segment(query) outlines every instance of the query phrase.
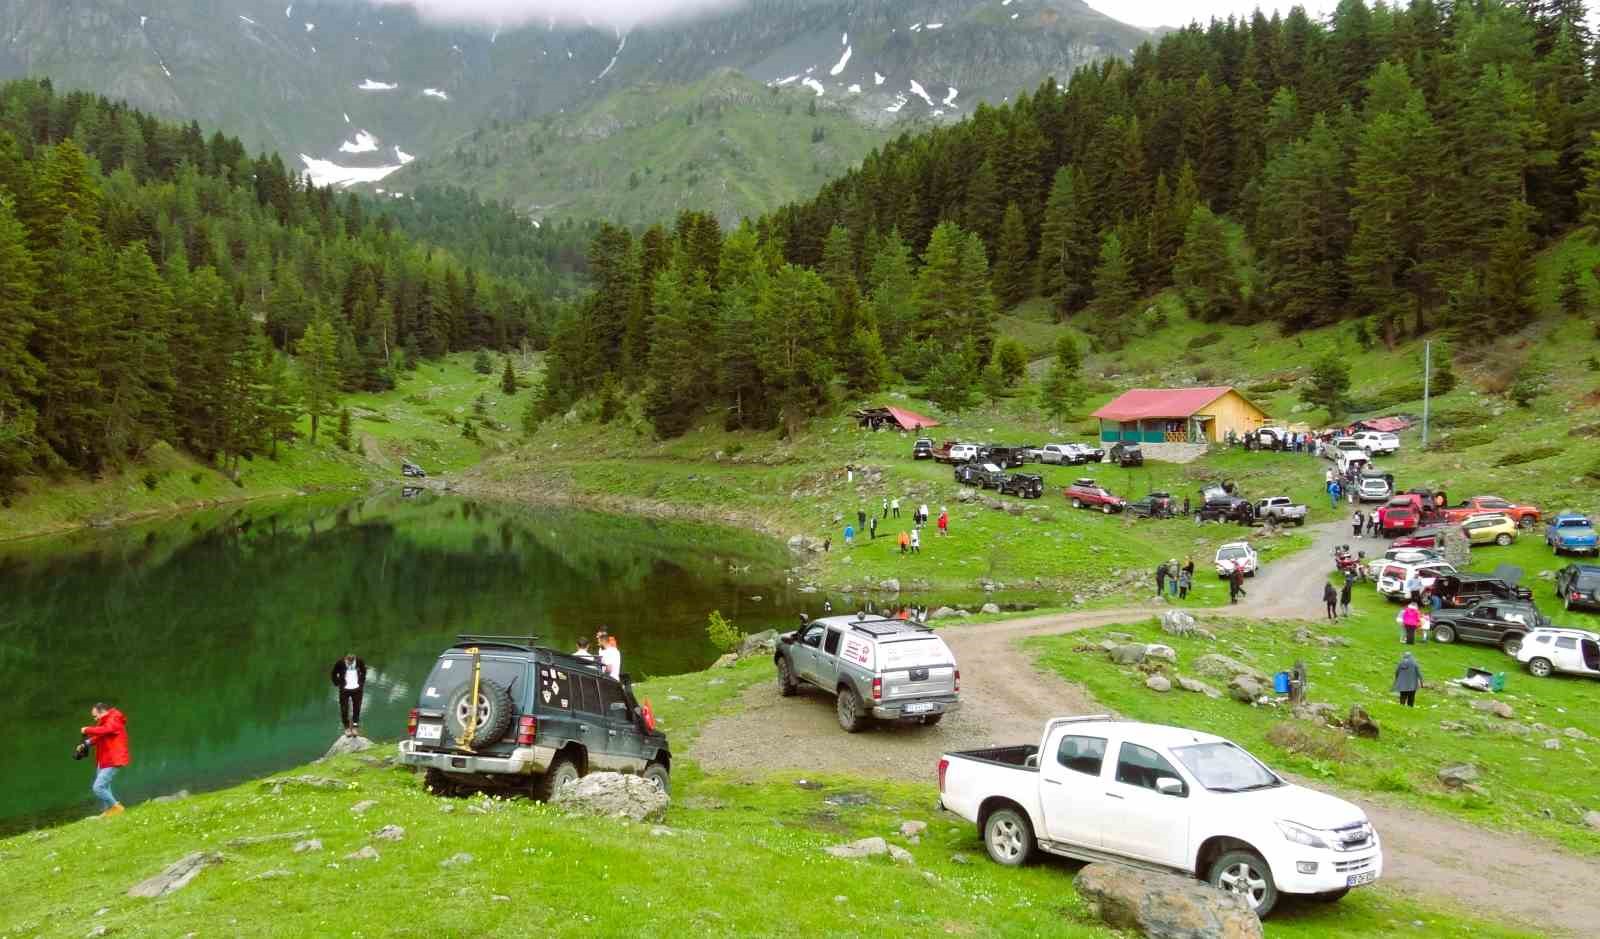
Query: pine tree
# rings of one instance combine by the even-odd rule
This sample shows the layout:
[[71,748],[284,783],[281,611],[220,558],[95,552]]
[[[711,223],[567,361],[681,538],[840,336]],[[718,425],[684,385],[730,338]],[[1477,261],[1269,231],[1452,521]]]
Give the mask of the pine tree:
[[1031,245],[1025,219],[1021,210],[1015,202],[1007,206],[1000,231],[993,281],[995,298],[1006,307],[1011,307],[1021,302],[1027,295],[1030,280],[1031,260],[1029,256]]
[[336,446],[345,451],[350,451],[352,447],[352,440],[351,413],[348,407],[340,408],[339,419],[335,439]]
[[1055,300],[1058,313],[1064,316],[1080,309],[1088,302],[1098,247],[1090,214],[1086,182],[1082,172],[1064,165],[1056,174],[1045,210],[1039,249],[1040,288],[1043,294]]
[[655,315],[651,340],[650,381],[646,391],[645,412],[661,437],[668,438],[680,435],[690,427],[695,416],[702,411],[715,386],[714,373],[715,358],[707,352],[707,338],[712,332],[715,320],[715,298],[702,269],[685,270],[675,265],[673,269],[659,274],[653,300]]
[[901,353],[905,344],[913,337],[917,308],[915,299],[916,279],[912,266],[910,250],[895,229],[885,238],[872,260],[868,273],[868,307],[881,337],[886,354],[893,357]]
[[995,361],[999,367],[1008,388],[1014,387],[1026,377],[1028,362],[1027,353],[1019,341],[1013,338],[1005,338],[996,345]]
[[889,365],[878,331],[871,329],[857,329],[853,335],[842,363],[842,369],[848,389],[858,393],[870,393],[878,391],[888,384],[890,373]]
[[1589,294],[1582,271],[1576,261],[1571,261],[1563,268],[1559,284],[1559,291],[1558,295],[1560,307],[1565,314],[1571,317],[1578,317],[1586,315],[1589,307]]
[[271,459],[277,459],[277,443],[294,439],[294,428],[302,412],[300,388],[284,357],[269,342],[258,339],[252,343],[258,361],[257,372],[262,389],[260,412],[261,431],[269,443]]
[[971,408],[973,404],[973,376],[971,364],[960,349],[948,349],[938,359],[925,378],[925,396],[945,411],[958,414]]
[[311,419],[310,442],[315,444],[321,419],[332,415],[338,395],[337,340],[333,327],[326,319],[319,318],[308,326],[296,349],[300,370],[300,388],[302,395],[302,409]]
[[761,293],[756,311],[753,336],[757,364],[787,431],[792,435],[806,421],[826,405],[833,367],[826,353],[830,331],[830,291],[820,277],[812,271],[792,265],[782,266]]
[[517,377],[510,357],[507,355],[501,378],[501,388],[503,395],[510,397],[516,395],[518,388]]
[[474,370],[477,374],[484,375],[489,375],[493,373],[492,361],[487,350],[479,350],[474,359]]
[[1551,369],[1547,360],[1541,353],[1536,351],[1529,354],[1516,370],[1516,376],[1506,393],[1519,407],[1528,408],[1539,398],[1549,393]]
[[1328,352],[1314,363],[1309,387],[1302,392],[1302,398],[1306,403],[1326,409],[1331,421],[1342,420],[1348,406],[1348,393],[1350,386],[1349,368],[1344,359],[1335,352]]
[[1127,319],[1137,298],[1137,289],[1119,236],[1113,232],[1104,237],[1094,278],[1094,298],[1087,311],[1089,322],[1086,328],[1104,348],[1118,349],[1127,337]]
[[1085,393],[1080,380],[1081,352],[1076,341],[1070,335],[1062,335],[1057,341],[1054,358],[1044,381],[1040,388],[1040,408],[1048,415],[1058,420],[1070,416],[1082,402]]
[[1193,209],[1174,268],[1174,283],[1193,317],[1206,321],[1215,321],[1229,318],[1238,311],[1240,304],[1240,285],[1228,247],[1229,241],[1228,232],[1220,220],[1205,205],[1197,205]]
[[998,403],[999,399],[1005,396],[1009,389],[1005,374],[997,362],[991,362],[983,370],[980,376],[980,381],[984,396],[988,399],[991,405]]
[[43,366],[28,348],[29,339],[39,324],[34,306],[37,268],[26,244],[26,231],[13,214],[11,202],[0,192],[0,501],[9,506],[19,478],[34,458],[38,444],[35,434],[37,414],[31,398],[38,392]]

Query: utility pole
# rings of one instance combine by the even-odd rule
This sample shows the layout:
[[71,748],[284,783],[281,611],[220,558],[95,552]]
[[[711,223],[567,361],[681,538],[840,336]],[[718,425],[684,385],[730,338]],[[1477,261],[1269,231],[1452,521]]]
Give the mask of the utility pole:
[[1425,342],[1424,389],[1424,404],[1421,440],[1422,448],[1426,448],[1428,442],[1430,406],[1431,366],[1431,340]]

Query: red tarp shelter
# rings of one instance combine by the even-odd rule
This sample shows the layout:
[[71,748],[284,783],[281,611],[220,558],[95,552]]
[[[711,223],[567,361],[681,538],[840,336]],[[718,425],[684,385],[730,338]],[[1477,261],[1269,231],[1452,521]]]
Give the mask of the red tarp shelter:
[[896,426],[905,430],[925,429],[939,425],[938,421],[912,411],[892,406],[859,409],[855,415],[862,426]]

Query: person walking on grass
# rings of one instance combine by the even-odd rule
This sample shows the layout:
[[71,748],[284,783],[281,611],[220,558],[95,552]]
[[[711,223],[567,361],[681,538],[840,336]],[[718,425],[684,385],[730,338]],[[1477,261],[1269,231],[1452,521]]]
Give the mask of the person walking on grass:
[[887,497],[882,498],[882,518],[887,520],[889,511],[889,501]]
[[1421,624],[1421,613],[1417,602],[1413,600],[1408,603],[1397,617],[1402,628],[1404,645],[1415,645],[1415,635]]
[[108,703],[101,702],[94,705],[90,712],[95,722],[91,725],[81,728],[82,735],[92,746],[95,754],[97,771],[90,790],[102,805],[101,817],[121,815],[125,810],[112,791],[111,785],[115,776],[130,763],[126,719],[121,711]]
[[919,511],[920,523],[925,526],[928,523],[930,518],[928,506],[925,503],[920,505]]
[[1339,597],[1338,593],[1331,582],[1324,582],[1323,599],[1326,609],[1326,613],[1328,620],[1332,621],[1337,618],[1337,605]]
[[878,518],[874,518],[870,520],[870,540],[876,540],[876,530],[878,526]]
[[910,549],[913,554],[920,554],[920,529],[914,527],[910,533]]
[[1350,613],[1350,609],[1354,579],[1354,575],[1347,575],[1344,584],[1340,591],[1339,598],[1343,617],[1348,617]]
[[909,537],[906,531],[902,530],[899,534],[899,541],[900,553],[903,555],[908,552],[910,541]]
[[1237,563],[1234,564],[1229,578],[1230,588],[1230,603],[1236,603],[1239,596],[1248,596],[1247,592],[1243,589],[1244,573],[1241,567]]
[[867,517],[864,507],[859,507],[857,514],[857,529],[865,529]]
[[947,535],[949,526],[948,509],[945,507],[941,507],[941,514],[937,522],[938,532],[941,537]]
[[847,523],[844,529],[844,541],[847,547],[853,547],[853,540],[855,532],[854,528]]
[[1365,519],[1359,508],[1354,511],[1351,519],[1353,531],[1353,537],[1360,537],[1362,532]]
[[1165,585],[1168,574],[1168,567],[1167,562],[1163,561],[1158,566],[1155,572],[1156,594],[1158,598],[1162,597],[1165,593]]
[[1168,574],[1168,581],[1167,586],[1169,595],[1176,598],[1179,590],[1179,583],[1180,567],[1176,558],[1172,558],[1167,562]]
[[1192,585],[1193,572],[1193,568],[1192,564],[1187,564],[1180,572],[1178,580],[1178,596],[1180,600],[1185,600]]
[[364,661],[351,652],[335,663],[330,674],[331,681],[338,690],[341,719],[345,736],[354,736],[359,733],[359,725],[364,689],[367,678],[367,667]]
[[897,496],[890,502],[891,511],[894,518],[898,519],[900,516],[900,501]]
[[1423,676],[1419,665],[1410,651],[1405,651],[1396,668],[1392,690],[1398,693],[1400,704],[1406,707],[1414,707],[1415,696],[1421,685]]

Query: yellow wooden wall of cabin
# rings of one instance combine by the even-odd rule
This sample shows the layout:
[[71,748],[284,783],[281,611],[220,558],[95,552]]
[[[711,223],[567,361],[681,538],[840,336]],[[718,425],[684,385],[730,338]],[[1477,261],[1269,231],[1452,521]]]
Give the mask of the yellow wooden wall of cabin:
[[1196,416],[1208,416],[1214,419],[1204,424],[1210,441],[1217,442],[1224,439],[1228,431],[1233,430],[1238,437],[1263,426],[1267,420],[1267,414],[1234,391],[1230,390],[1196,412]]

